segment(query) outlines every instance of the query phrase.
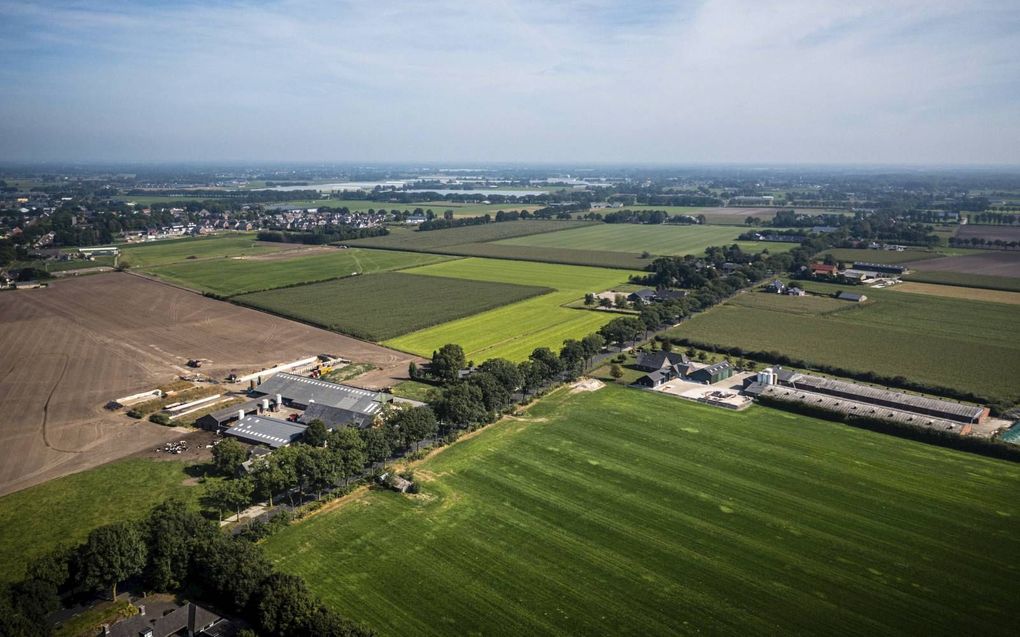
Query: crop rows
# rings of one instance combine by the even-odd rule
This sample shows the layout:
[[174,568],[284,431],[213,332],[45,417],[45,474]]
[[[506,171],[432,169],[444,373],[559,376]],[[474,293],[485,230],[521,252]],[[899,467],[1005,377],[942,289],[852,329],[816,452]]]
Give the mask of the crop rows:
[[365,339],[378,341],[471,315],[552,291],[545,287],[474,281],[444,277],[421,276],[394,272],[384,272],[376,274],[335,280],[238,296],[233,299],[239,303]]
[[417,471],[422,496],[373,491],[338,509],[312,517],[271,537],[264,546],[281,569],[301,575],[329,605],[387,635],[542,634],[774,634],[778,633],[871,634],[1009,634],[1015,606],[1012,567],[1020,553],[1013,521],[1020,513],[1015,491],[1020,485],[1018,466],[763,408],[734,413],[647,392],[609,386],[592,394],[556,393],[532,408],[527,417],[501,423],[425,462]]

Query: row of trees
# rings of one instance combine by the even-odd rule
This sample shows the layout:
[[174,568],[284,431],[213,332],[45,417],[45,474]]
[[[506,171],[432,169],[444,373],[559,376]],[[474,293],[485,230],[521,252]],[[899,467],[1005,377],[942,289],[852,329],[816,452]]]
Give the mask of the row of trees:
[[337,224],[330,224],[311,232],[301,232],[270,230],[259,231],[257,237],[259,241],[294,243],[299,243],[313,245],[324,245],[331,243],[370,237],[384,236],[389,234],[389,230],[384,226],[380,225],[366,228],[361,228],[353,225]]
[[952,237],[948,239],[949,246],[968,247],[976,247],[1014,250],[1020,248],[1020,240],[994,239],[989,239],[982,237]]
[[701,214],[695,216],[678,214],[673,216],[664,210],[641,210],[637,211],[626,209],[616,211],[603,213],[591,212],[584,215],[584,219],[600,221],[610,224],[624,223],[637,224],[661,224],[665,223],[685,225],[704,224],[707,218]]
[[170,500],[156,506],[142,521],[113,523],[93,530],[81,546],[58,549],[34,561],[28,569],[29,576],[0,594],[0,634],[31,637],[49,635],[46,615],[60,607],[60,596],[106,591],[115,599],[118,585],[131,579],[146,590],[177,592],[187,590],[189,597],[213,602],[218,609],[242,615],[263,635],[297,635],[360,636],[371,632],[330,610],[312,595],[301,578],[276,572],[258,546],[242,538],[232,538],[220,532],[217,526],[181,501]]

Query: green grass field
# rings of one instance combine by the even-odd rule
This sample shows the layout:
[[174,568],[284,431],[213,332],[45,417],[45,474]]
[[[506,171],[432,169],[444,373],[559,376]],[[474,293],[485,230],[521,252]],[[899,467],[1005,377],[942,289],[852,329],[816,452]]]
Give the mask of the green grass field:
[[382,340],[449,322],[553,291],[540,285],[519,285],[503,282],[486,282],[435,276],[422,276],[392,271],[243,295],[233,298],[236,302],[284,316],[294,318],[369,340]]
[[494,241],[514,237],[537,234],[591,225],[587,222],[550,220],[523,220],[479,225],[440,230],[424,231],[416,231],[409,229],[397,230],[386,236],[354,240],[346,243],[351,246],[380,248],[429,252],[443,247],[471,243]]
[[640,254],[645,251],[658,255],[672,255],[703,254],[707,247],[738,243],[743,250],[757,252],[767,248],[770,252],[788,251],[798,244],[790,243],[738,242],[737,237],[744,231],[731,227],[701,225],[687,226],[665,225],[601,224],[600,225],[507,239],[497,242],[502,245],[565,249],[609,251]]
[[469,258],[441,263],[405,271],[409,276],[418,274],[481,281],[514,283],[520,285],[553,287],[555,292],[388,340],[384,344],[400,349],[426,356],[445,343],[459,343],[469,358],[479,362],[488,358],[500,357],[522,361],[537,347],[549,347],[557,351],[565,339],[582,337],[594,331],[616,316],[608,313],[566,308],[561,306],[583,297],[585,293],[603,291],[626,281],[631,272],[618,270],[517,261]]
[[151,507],[170,497],[177,496],[196,502],[202,491],[202,486],[187,486],[184,481],[190,478],[185,472],[188,464],[180,461],[132,459],[116,462],[83,472],[60,478],[0,498],[0,583],[16,581],[24,575],[24,569],[30,561],[59,546],[70,546],[81,542],[93,528],[116,521],[139,519],[147,515]]
[[638,390],[608,387],[593,393],[558,392],[532,407],[526,417],[502,422],[428,460],[415,471],[423,492],[415,497],[377,490],[285,529],[264,542],[265,550],[282,570],[301,575],[330,606],[386,635],[555,634],[588,635],[763,634],[888,635],[1008,635],[1015,628],[1020,466],[760,407],[737,413]]
[[292,259],[275,258],[263,260],[240,258],[187,261],[151,268],[146,271],[164,280],[201,291],[226,296],[271,289],[308,282],[315,282],[361,274],[412,267],[443,261],[445,257],[430,254],[376,250],[348,249],[333,249],[329,252],[302,256],[299,251]]
[[507,245],[500,242],[470,243],[444,247],[439,249],[444,254],[501,259],[530,261],[559,264],[635,270],[642,270],[652,262],[653,258],[642,258],[639,253],[631,253],[591,250],[513,245]]
[[854,249],[841,248],[826,249],[817,255],[818,259],[830,254],[839,262],[852,262],[856,261],[869,263],[890,264],[898,264],[943,256],[939,251],[913,250],[905,250],[901,252],[886,250]]
[[125,267],[141,268],[163,265],[196,259],[221,258],[225,257],[262,255],[296,247],[289,244],[277,244],[255,241],[255,234],[230,234],[207,237],[170,240],[121,246],[120,264]]
[[[827,299],[810,299],[772,295],[760,292],[747,293],[689,320],[670,333],[700,343],[738,347],[752,351],[778,352],[805,361],[859,371],[871,371],[887,377],[901,376],[930,384],[967,391],[992,400],[1020,400],[1016,379],[1020,373],[1020,314],[1013,305],[930,296],[900,294],[892,290],[856,288],[870,298],[865,305]],[[826,293],[847,288],[807,282],[804,289]]]

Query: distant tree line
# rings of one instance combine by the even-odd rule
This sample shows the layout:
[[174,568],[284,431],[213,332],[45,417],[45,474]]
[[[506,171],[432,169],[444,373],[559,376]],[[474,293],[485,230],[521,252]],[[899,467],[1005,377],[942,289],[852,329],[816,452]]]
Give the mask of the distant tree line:
[[367,228],[361,228],[351,225],[330,224],[311,232],[299,232],[280,230],[263,230],[258,232],[257,239],[261,241],[273,242],[298,243],[312,245],[322,245],[370,237],[384,236],[390,233],[385,226],[380,225]]

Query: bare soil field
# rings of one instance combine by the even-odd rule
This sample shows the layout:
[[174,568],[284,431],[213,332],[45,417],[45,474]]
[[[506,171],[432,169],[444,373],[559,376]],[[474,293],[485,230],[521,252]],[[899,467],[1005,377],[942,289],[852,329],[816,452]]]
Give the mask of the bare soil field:
[[986,254],[972,254],[917,261],[904,264],[911,269],[923,271],[958,272],[962,273],[1006,277],[1020,277],[1020,252],[990,252]]
[[959,227],[955,235],[957,239],[967,240],[973,238],[981,238],[987,241],[1002,240],[1007,242],[1020,240],[1020,226],[1012,225],[992,225],[968,224]]
[[106,402],[155,387],[191,370],[184,365],[190,358],[208,359],[201,371],[211,378],[221,378],[231,372],[250,372],[323,352],[378,366],[370,378],[357,379],[354,384],[387,387],[405,376],[411,355],[206,297],[174,287],[118,272],[58,281],[47,288],[0,293],[0,482],[0,495],[56,477],[88,468],[181,437],[181,431],[129,419],[121,413],[104,410]]
[[1020,305],[1020,293],[1016,292],[975,288],[907,281],[889,288],[895,291],[973,300]]

